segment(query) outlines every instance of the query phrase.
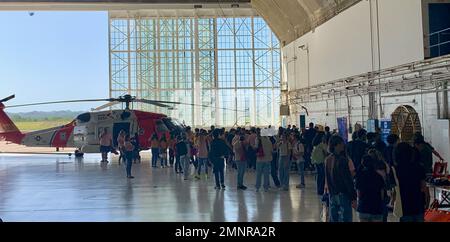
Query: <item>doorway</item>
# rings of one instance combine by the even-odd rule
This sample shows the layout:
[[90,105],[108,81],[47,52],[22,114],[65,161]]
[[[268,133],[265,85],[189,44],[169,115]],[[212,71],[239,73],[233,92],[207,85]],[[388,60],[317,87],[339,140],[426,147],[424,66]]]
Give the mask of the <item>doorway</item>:
[[122,122],[124,123],[114,123],[113,128],[113,141],[114,147],[117,147],[118,143],[117,142],[117,138],[120,131],[123,130],[128,134],[129,134],[130,128],[130,123],[126,122]]

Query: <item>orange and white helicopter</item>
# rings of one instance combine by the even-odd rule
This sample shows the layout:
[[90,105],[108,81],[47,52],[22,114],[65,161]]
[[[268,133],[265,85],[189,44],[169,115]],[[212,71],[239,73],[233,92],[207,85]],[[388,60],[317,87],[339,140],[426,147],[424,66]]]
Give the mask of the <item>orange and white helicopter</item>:
[[[184,131],[184,125],[177,120],[162,114],[134,110],[130,109],[130,104],[138,102],[157,106],[172,109],[172,105],[182,104],[185,105],[193,105],[177,102],[173,102],[142,99],[138,99],[130,95],[125,95],[117,98],[59,101],[7,106],[3,104],[16,96],[12,95],[8,97],[0,100],[0,139],[14,143],[32,147],[54,147],[58,150],[60,148],[71,147],[76,148],[75,155],[81,156],[85,153],[99,153],[99,136],[106,127],[112,134],[115,147],[118,134],[122,129],[133,136],[137,132],[141,150],[149,149],[150,145],[148,140],[156,132],[160,138],[163,135],[169,136],[171,132],[175,133]],[[6,114],[3,109],[7,108],[42,105],[64,103],[89,102],[98,102],[101,101],[107,101],[108,103],[92,110],[94,112],[87,112],[79,115],[71,122],[65,125],[48,129],[26,133],[22,133]],[[105,111],[97,111],[121,103],[125,103],[125,109]]]

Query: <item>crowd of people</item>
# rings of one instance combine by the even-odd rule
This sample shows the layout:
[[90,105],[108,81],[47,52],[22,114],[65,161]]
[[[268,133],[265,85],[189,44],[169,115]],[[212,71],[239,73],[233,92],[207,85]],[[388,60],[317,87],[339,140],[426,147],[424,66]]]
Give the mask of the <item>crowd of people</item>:
[[[256,172],[255,188],[258,193],[262,187],[267,192],[271,188],[270,176],[276,189],[287,192],[290,188],[290,175],[294,170],[299,177],[299,183],[296,188],[301,189],[305,187],[305,170],[314,171],[316,180],[316,192],[328,206],[330,222],[352,222],[353,209],[357,210],[360,221],[375,222],[386,222],[390,210],[399,217],[401,221],[423,221],[425,210],[429,203],[429,194],[425,181],[426,177],[432,170],[432,154],[442,158],[424,138],[420,133],[415,134],[414,145],[400,141],[397,135],[392,134],[387,137],[387,144],[382,140],[379,132],[369,133],[363,129],[354,131],[351,142],[347,142],[335,132],[330,132],[330,127],[320,128],[311,123],[307,129],[300,129],[295,126],[281,127],[273,133],[272,127],[247,129],[239,127],[227,131],[223,128],[197,129],[186,128],[184,132],[172,133],[168,138],[154,134],[149,140],[152,155],[151,162],[153,168],[174,167],[176,173],[183,174],[184,180],[195,179],[208,179],[210,167],[214,176],[216,190],[225,189],[224,171],[226,166],[236,170],[237,189],[246,191],[245,172]],[[120,132],[117,141],[120,153],[119,162],[123,159],[126,163],[127,178],[131,178],[131,163],[140,161],[137,133],[132,138],[124,132]],[[103,163],[106,159],[111,137],[107,130],[100,136]]]

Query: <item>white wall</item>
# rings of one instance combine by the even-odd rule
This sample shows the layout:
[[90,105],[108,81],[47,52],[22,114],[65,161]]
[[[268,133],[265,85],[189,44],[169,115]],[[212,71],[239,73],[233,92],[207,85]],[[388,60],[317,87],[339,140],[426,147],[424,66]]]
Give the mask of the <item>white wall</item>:
[[[421,0],[378,0],[378,10],[375,1],[364,0],[349,9],[282,49],[284,60],[283,66],[290,90],[294,90],[308,87],[308,63],[307,52],[300,50],[298,46],[305,45],[309,46],[310,84],[314,85],[338,79],[369,72],[373,70],[383,69],[425,59],[424,57],[422,5]],[[350,119],[352,126],[356,123],[363,123],[366,127],[368,116],[368,95],[363,95],[363,104],[359,96],[350,98],[350,114],[348,108],[348,102],[346,97],[339,97],[335,100],[322,101],[302,104],[308,108],[310,114],[306,121],[329,126],[333,129],[337,128],[336,117],[346,117]],[[434,130],[437,123],[437,107],[435,94],[426,94],[397,97],[382,98],[384,118],[389,118],[394,110],[401,105],[411,105],[419,114],[425,139],[430,142],[450,161],[450,153],[446,150],[449,145],[448,140],[438,139],[431,139],[433,135],[438,136]],[[291,108],[291,115],[288,120],[292,124],[299,124],[299,115],[304,113],[299,104]],[[286,63],[290,61],[289,67],[286,71]],[[293,60],[293,56],[297,56],[297,61]],[[389,95],[396,94],[390,91]]]
[[419,0],[379,0],[380,43],[381,57],[381,68],[387,68],[424,59],[424,55],[422,6],[422,2]]
[[[309,57],[310,85],[317,84],[367,72],[378,69],[378,55],[376,5],[374,0],[371,8],[369,0],[364,0],[330,20],[282,49],[284,58],[283,65],[290,90],[308,87],[308,61],[307,52],[297,47],[306,44],[309,48]],[[378,0],[378,6],[380,59],[381,69],[419,60],[423,60],[424,56],[423,43],[422,12],[421,0]],[[371,29],[371,9],[373,16]],[[296,61],[292,61],[294,56],[298,57]],[[372,58],[377,59],[373,64]],[[290,62],[288,68],[286,62]]]

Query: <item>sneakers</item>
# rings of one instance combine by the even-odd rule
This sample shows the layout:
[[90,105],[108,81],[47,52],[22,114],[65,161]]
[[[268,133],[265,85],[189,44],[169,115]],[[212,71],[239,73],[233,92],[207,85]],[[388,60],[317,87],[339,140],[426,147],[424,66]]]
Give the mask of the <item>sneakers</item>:
[[240,190],[245,190],[248,188],[245,186],[238,186],[237,189]]
[[305,185],[303,184],[299,184],[301,185],[297,185],[296,188],[298,189],[305,188]]
[[225,190],[226,186],[223,184],[222,183],[221,187],[224,191]]
[[221,189],[218,185],[217,187],[216,185],[215,190],[220,190]]
[[196,180],[200,180],[201,179],[199,175],[194,175],[194,177]]
[[128,179],[134,179],[134,177],[132,176],[127,176]]
[[268,192],[270,190],[266,188],[265,187],[264,192]]

